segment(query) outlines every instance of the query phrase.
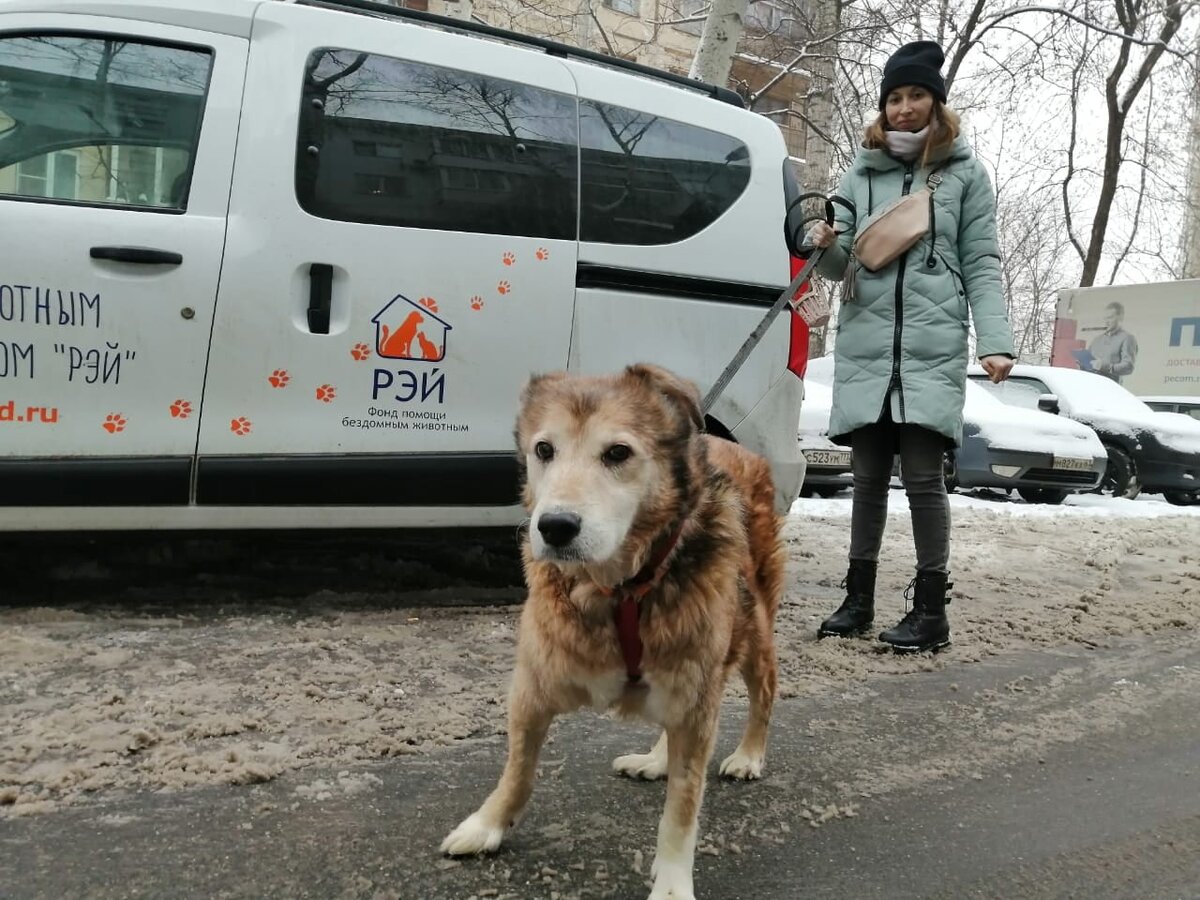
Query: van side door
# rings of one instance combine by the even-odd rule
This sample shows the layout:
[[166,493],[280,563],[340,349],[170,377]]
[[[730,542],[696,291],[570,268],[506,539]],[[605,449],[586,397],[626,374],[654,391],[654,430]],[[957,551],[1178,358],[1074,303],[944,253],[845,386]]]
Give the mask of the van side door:
[[251,45],[242,129],[235,169],[228,246],[221,282],[199,445],[197,501],[201,505],[434,507],[513,506],[517,500],[512,435],[519,393],[530,372],[566,368],[574,304],[577,216],[577,113],[573,78],[560,61],[541,53],[389,19],[309,6],[267,2],[258,8]]
[[247,41],[241,37],[117,18],[30,12],[5,14],[0,21],[0,214],[4,244],[0,264],[0,505],[13,507],[187,505],[223,239]]

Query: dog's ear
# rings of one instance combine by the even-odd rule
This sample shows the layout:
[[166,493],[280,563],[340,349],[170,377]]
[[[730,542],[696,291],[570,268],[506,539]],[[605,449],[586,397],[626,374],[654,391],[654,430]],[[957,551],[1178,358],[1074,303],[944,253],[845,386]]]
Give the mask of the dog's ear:
[[627,367],[625,371],[627,376],[643,381],[664,395],[676,405],[697,431],[704,431],[704,418],[700,407],[701,399],[699,388],[691,381],[680,377],[664,368],[649,364],[635,364]]
[[519,450],[522,424],[528,411],[536,404],[540,396],[548,387],[563,380],[567,377],[566,372],[552,372],[541,374],[535,374],[531,376],[522,389],[519,399],[517,420],[514,429],[514,440]]
[[524,410],[542,389],[554,383],[562,381],[567,377],[567,373],[559,371],[547,373],[533,374],[525,384],[520,395],[519,408]]

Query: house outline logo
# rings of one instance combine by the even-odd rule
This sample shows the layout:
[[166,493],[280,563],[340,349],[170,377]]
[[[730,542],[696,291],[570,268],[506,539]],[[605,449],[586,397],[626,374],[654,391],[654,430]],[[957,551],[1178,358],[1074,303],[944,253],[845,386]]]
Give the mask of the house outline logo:
[[435,313],[436,305],[427,306],[413,301],[402,294],[397,294],[370,319],[375,325],[375,351],[382,358],[429,362],[437,362],[445,359],[448,336],[453,327]]

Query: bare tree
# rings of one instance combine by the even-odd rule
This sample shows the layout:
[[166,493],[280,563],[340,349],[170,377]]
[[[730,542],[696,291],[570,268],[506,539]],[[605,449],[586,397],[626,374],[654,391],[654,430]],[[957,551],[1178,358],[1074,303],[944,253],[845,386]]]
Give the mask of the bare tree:
[[734,54],[745,29],[745,18],[748,7],[748,0],[713,0],[705,19],[703,30],[694,58],[689,76],[698,80],[716,84],[724,84],[729,76]]
[[1194,76],[1190,86],[1188,136],[1188,163],[1184,204],[1179,273],[1180,278],[1200,278],[1200,31],[1198,29],[1194,61]]

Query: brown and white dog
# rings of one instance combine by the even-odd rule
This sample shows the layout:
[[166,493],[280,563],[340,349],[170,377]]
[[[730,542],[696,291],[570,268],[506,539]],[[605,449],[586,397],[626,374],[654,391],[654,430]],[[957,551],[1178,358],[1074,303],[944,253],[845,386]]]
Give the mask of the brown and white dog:
[[773,624],[783,585],[784,557],[770,471],[764,459],[732,443],[703,435],[697,387],[658,367],[635,364],[614,377],[585,377],[556,374],[532,378],[523,393],[516,434],[524,481],[523,501],[532,525],[523,549],[529,594],[520,621],[515,675],[509,700],[509,755],[499,784],[482,806],[443,841],[442,851],[456,856],[495,850],[519,818],[531,794],[539,752],[554,716],[588,705],[650,720],[664,728],[650,753],[623,756],[613,761],[616,771],[641,778],[668,778],[666,804],[659,826],[651,900],[691,900],[698,819],[727,674],[738,666],[749,690],[750,714],[739,747],[720,765],[722,775],[743,779],[760,778],[776,684]]

